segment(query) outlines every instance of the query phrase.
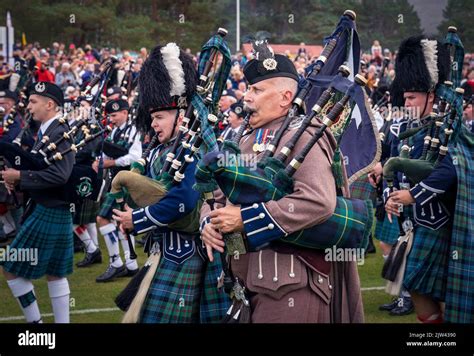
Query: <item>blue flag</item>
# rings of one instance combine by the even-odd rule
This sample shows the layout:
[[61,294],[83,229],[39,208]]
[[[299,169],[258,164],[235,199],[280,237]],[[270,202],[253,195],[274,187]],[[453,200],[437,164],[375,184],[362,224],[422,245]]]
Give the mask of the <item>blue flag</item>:
[[[371,110],[366,98],[365,91],[358,86],[351,100],[352,108],[350,120],[339,141],[340,149],[343,155],[343,160],[350,183],[371,170],[380,157],[381,150],[378,130]],[[322,69],[318,75],[309,74],[307,78],[313,85],[312,89],[306,101],[306,105],[309,109],[316,103],[323,91],[327,88],[338,72],[338,68],[343,64],[349,67],[352,74],[346,79],[337,80],[335,87],[338,91],[344,93],[352,83],[354,76],[359,71],[360,59],[360,44],[354,21],[342,16],[333,34],[325,39],[325,43],[334,38],[338,40],[335,48]],[[311,72],[311,66],[307,70]]]

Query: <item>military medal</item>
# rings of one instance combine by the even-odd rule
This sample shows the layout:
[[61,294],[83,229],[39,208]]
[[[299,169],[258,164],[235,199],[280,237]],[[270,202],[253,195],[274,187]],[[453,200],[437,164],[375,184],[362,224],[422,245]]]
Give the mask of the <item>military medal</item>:
[[253,147],[253,151],[257,153],[258,151],[259,153],[260,145],[260,138],[262,134],[262,130],[260,129],[258,129],[256,133],[256,134]]
[[268,130],[269,129],[266,129],[262,131],[261,139],[259,143],[259,152],[263,152],[265,149],[265,141],[267,136]]
[[269,143],[269,142],[270,136],[273,131],[267,129],[264,131],[264,135],[261,146],[261,152],[265,151]]

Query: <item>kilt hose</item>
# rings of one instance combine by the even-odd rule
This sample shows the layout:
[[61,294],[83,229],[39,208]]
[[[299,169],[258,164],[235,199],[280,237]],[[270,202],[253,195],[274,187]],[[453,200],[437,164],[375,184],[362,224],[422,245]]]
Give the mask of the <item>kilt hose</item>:
[[47,275],[58,277],[64,277],[72,273],[73,269],[73,236],[72,215],[68,207],[58,207],[50,208],[37,204],[30,216],[26,219],[12,243],[10,249],[35,249],[37,256],[37,261],[10,261],[0,262],[3,266],[4,270],[17,276],[27,279],[37,279]]
[[412,247],[407,259],[403,285],[408,291],[426,295],[437,301],[444,301],[445,299],[447,276],[447,268],[449,256],[450,228],[446,226],[442,227],[438,230],[432,230],[420,226],[416,226],[414,232]]
[[99,207],[99,203],[91,199],[83,199],[80,203],[76,204],[76,210],[73,219],[73,224],[78,225],[83,225],[91,223],[95,223],[98,213]]
[[203,260],[197,251],[192,257],[180,264],[175,263],[162,258],[152,282],[142,309],[139,323],[216,323],[222,320],[230,304],[230,299],[223,289],[217,289],[217,278],[220,274],[222,269],[220,265],[218,255],[212,264]]

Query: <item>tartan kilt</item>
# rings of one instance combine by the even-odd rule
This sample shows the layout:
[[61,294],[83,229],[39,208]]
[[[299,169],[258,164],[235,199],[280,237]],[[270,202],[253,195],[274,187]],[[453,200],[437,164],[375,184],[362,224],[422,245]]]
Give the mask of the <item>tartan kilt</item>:
[[192,257],[180,264],[169,261],[162,257],[159,265],[149,289],[146,299],[142,308],[140,319],[139,323],[198,323],[200,316],[200,301],[203,284],[203,276],[205,268],[205,263],[197,252]]
[[445,297],[447,277],[447,270],[449,255],[450,229],[445,226],[437,230],[432,230],[416,225],[414,234],[412,247],[407,259],[406,268],[403,284],[408,291],[426,295],[438,301],[444,301]]
[[221,274],[222,270],[222,266],[220,254],[215,251],[213,256],[214,258],[214,262],[207,261],[206,270],[204,277],[204,283],[201,302],[200,315],[200,323],[221,323],[232,302],[228,294],[225,293],[224,288],[217,288],[217,281]]
[[385,213],[383,222],[376,219],[375,238],[382,242],[387,243],[385,244],[393,245],[397,242],[400,232],[398,224],[397,216],[392,216],[392,224],[388,219]]
[[106,194],[100,205],[100,208],[98,212],[98,216],[111,220],[112,218],[113,213],[113,209],[119,209],[119,204],[117,203],[116,202],[114,197],[108,194]]
[[368,179],[368,175],[365,174],[353,182],[349,187],[350,193],[351,198],[364,200],[369,199],[375,204],[376,196],[376,190],[370,183]]
[[[108,193],[102,201],[100,205],[100,208],[97,215],[106,219],[111,220],[112,218],[113,213],[113,209],[120,209],[120,207],[113,196],[112,195]],[[124,200],[128,206],[129,206],[133,209],[137,207],[135,203],[133,202],[129,196],[128,192],[124,194]]]
[[26,219],[9,248],[21,249],[37,249],[37,264],[34,265],[29,262],[20,262],[6,261],[1,263],[4,270],[17,276],[29,279],[38,279],[45,275],[49,275],[59,277],[64,277],[73,272],[73,236],[72,215],[68,207],[60,207],[50,208],[37,204],[30,216]]
[[99,203],[91,199],[83,199],[80,203],[76,204],[76,212],[73,218],[73,224],[78,225],[82,225],[91,223],[95,223],[99,208]]

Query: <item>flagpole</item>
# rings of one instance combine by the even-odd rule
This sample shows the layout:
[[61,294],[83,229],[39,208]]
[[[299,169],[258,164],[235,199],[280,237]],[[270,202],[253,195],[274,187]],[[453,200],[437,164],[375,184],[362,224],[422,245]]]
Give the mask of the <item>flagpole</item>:
[[6,60],[5,60],[8,64],[10,61],[10,53],[9,48],[10,50],[9,37],[9,29],[11,25],[11,21],[9,11],[7,11],[6,26],[6,50],[5,52],[6,56]]
[[236,0],[236,52],[240,51],[240,0]]
[[[6,48],[5,52],[6,56],[6,62],[10,64],[12,66],[14,65],[13,60],[11,49],[10,47],[13,47],[14,39],[13,37],[14,31],[12,23],[10,11],[7,11],[6,22]],[[12,41],[10,41],[10,36],[12,36]]]

